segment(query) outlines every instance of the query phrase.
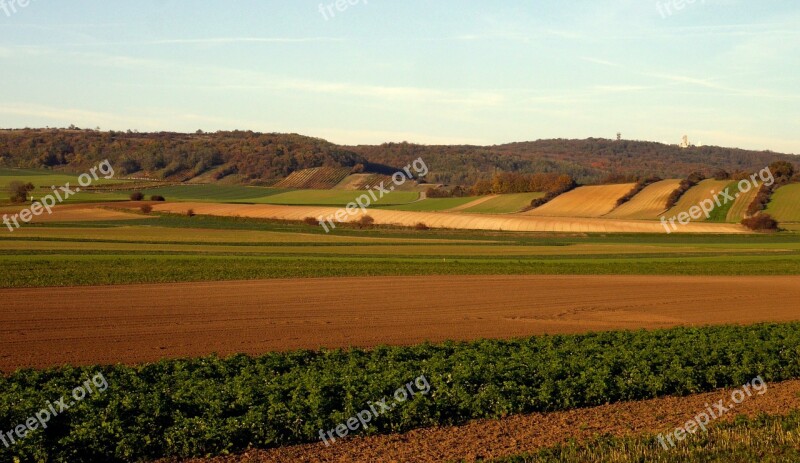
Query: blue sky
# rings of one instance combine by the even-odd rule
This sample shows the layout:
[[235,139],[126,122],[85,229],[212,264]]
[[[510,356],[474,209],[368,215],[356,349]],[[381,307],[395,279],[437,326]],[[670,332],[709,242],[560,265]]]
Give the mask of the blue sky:
[[350,0],[343,12],[331,0],[199,1],[75,1],[31,0],[27,6],[0,2],[0,60],[0,127],[78,126],[91,128],[188,131],[234,129],[302,133],[345,144],[405,141],[431,144],[444,143],[491,144],[547,138],[614,137],[619,130],[625,138],[677,143],[685,133],[696,143],[800,153],[800,4],[795,0],[644,0],[494,1]]

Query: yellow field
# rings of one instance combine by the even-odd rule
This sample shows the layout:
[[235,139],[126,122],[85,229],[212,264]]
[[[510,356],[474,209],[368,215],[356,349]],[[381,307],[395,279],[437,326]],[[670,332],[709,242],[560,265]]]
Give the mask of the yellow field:
[[525,215],[547,217],[601,217],[611,212],[616,206],[617,200],[627,194],[636,186],[632,183],[626,184],[587,186],[578,188],[557,197],[541,207],[525,213]]
[[[420,212],[371,209],[368,215],[374,219],[376,224],[398,225],[411,227],[419,223],[435,228],[518,231],[547,232],[592,233],[665,233],[664,227],[658,221],[644,221],[570,217],[538,217],[522,214],[505,214],[501,215],[436,212]],[[200,203],[165,203],[154,206],[154,211],[184,214],[190,208],[200,215],[233,216],[286,220],[302,220],[308,217],[330,216],[343,209],[329,207],[221,204]],[[748,233],[741,225],[709,223],[691,223],[680,228],[680,233]],[[346,218],[345,221],[357,221],[362,216],[360,212]]]
[[[674,207],[662,215],[668,218],[676,216],[683,212],[688,213],[690,208],[698,205],[703,201],[707,199],[713,199],[715,193],[719,193],[734,182],[730,180],[718,180],[708,179],[703,181],[685,193]],[[698,221],[705,220],[705,216],[702,216]],[[732,188],[730,192],[735,194],[735,189]]]
[[657,182],[650,185],[645,188],[632,199],[604,216],[607,218],[630,219],[638,219],[645,220],[658,218],[666,209],[666,203],[670,194],[678,188],[681,181],[677,179],[670,179]]
[[739,193],[739,195],[736,199],[733,205],[729,211],[726,220],[730,222],[740,223],[745,217],[746,212],[748,208],[758,194],[759,188],[751,188],[751,190],[746,193]]

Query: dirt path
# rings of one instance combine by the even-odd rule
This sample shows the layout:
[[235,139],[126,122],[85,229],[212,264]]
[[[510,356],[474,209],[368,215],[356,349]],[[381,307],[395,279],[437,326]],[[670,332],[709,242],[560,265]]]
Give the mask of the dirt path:
[[507,338],[546,333],[573,333],[614,329],[661,328],[684,324],[746,323],[800,320],[800,276],[730,277],[640,276],[428,276],[420,277],[369,277],[134,285],[95,287],[1,289],[0,299],[0,370],[7,371],[21,367],[45,367],[63,364],[138,363],[166,358],[235,353],[261,354],[269,351],[306,348],[416,344],[428,340],[436,342],[448,339]]
[[[399,435],[354,438],[336,442],[327,448],[321,443],[275,449],[268,451],[252,451],[243,455],[209,459],[191,460],[191,463],[386,463],[404,462],[429,463],[462,460],[472,462],[479,458],[499,458],[549,447],[571,438],[584,441],[603,434],[630,435],[666,433],[684,425],[689,420],[720,399],[730,402],[730,390],[678,398],[665,398],[645,401],[621,403],[591,408],[544,414],[521,415],[499,420],[479,420],[463,426],[422,429]],[[792,409],[800,408],[800,381],[768,384],[764,395],[752,394],[714,423],[730,420],[738,414],[753,416],[761,412],[772,414],[786,414]],[[702,431],[695,435],[688,435],[687,439],[702,439]]]

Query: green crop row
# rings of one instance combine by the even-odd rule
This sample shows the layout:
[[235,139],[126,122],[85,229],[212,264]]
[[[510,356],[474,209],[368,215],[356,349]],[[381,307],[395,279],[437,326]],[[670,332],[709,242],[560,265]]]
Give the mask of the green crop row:
[[32,287],[245,280],[279,278],[304,278],[366,276],[468,275],[781,275],[800,274],[800,255],[750,256],[739,255],[702,257],[594,258],[521,258],[517,259],[440,257],[398,258],[341,257],[314,255],[276,257],[211,255],[207,256],[166,254],[136,255],[95,254],[88,252],[70,256],[68,251],[49,256],[46,251],[9,255],[0,251],[0,263],[5,271],[0,287]]
[[46,429],[37,429],[11,448],[0,447],[0,461],[88,462],[138,461],[173,456],[200,456],[226,454],[252,447],[267,448],[318,440],[319,429],[330,429],[424,373],[432,388],[427,395],[419,395],[372,421],[367,433],[392,433],[425,426],[455,424],[478,418],[497,418],[512,414],[570,409],[614,402],[695,393],[740,385],[760,374],[768,382],[800,377],[800,323],[640,331],[626,331],[564,336],[543,336],[507,341],[496,340],[360,350],[275,353],[256,358],[240,355],[224,359],[215,356],[188,360],[168,360],[141,366],[66,367],[41,371],[22,370],[0,379],[0,432],[7,432],[100,371],[107,380],[108,390],[90,396],[52,419]]

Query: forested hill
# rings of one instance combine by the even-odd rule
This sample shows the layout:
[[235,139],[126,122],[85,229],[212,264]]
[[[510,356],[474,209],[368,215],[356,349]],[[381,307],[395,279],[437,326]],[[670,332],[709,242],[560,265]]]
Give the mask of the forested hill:
[[351,167],[368,162],[361,156],[321,139],[292,134],[268,134],[245,131],[188,134],[164,132],[155,133],[105,132],[86,130],[0,130],[0,167],[46,167],[57,169],[77,170],[84,169],[104,159],[109,159],[118,171],[117,175],[136,175],[180,181],[202,176],[214,181],[229,177],[239,184],[280,179],[297,170],[313,167]]
[[362,164],[369,171],[385,172],[388,166],[400,167],[421,156],[431,170],[428,180],[438,183],[470,185],[479,179],[489,178],[496,171],[511,171],[523,173],[552,172],[569,174],[582,183],[590,183],[619,178],[640,176],[685,177],[694,170],[710,174],[721,169],[731,172],[760,170],[774,160],[787,160],[800,166],[800,158],[790,155],[715,147],[697,147],[685,149],[661,143],[597,139],[577,140],[543,140],[491,146],[435,146],[395,143],[372,146],[339,146],[321,139],[293,134],[269,134],[246,131],[182,133],[161,132],[155,133],[113,132],[73,129],[22,129],[18,130],[0,130],[0,166],[31,168],[44,167],[61,170],[80,171],[104,159],[110,159],[120,175],[135,175],[182,181],[199,177],[204,181],[221,181],[240,183],[268,183],[283,178],[297,170],[314,167],[352,167],[360,172]]
[[693,172],[700,171],[710,175],[719,170],[731,172],[760,170],[777,160],[785,160],[800,166],[800,156],[763,151],[754,151],[708,146],[683,149],[678,146],[652,142],[599,139],[571,140],[550,139],[490,146],[432,146],[403,143],[393,143],[376,146],[353,146],[348,148],[373,162],[389,164],[395,160],[423,157],[432,171],[431,182],[452,184],[471,184],[480,177],[485,178],[496,170],[528,173],[551,172],[568,174],[582,183],[593,183],[616,179],[655,176],[666,178],[684,178]]

